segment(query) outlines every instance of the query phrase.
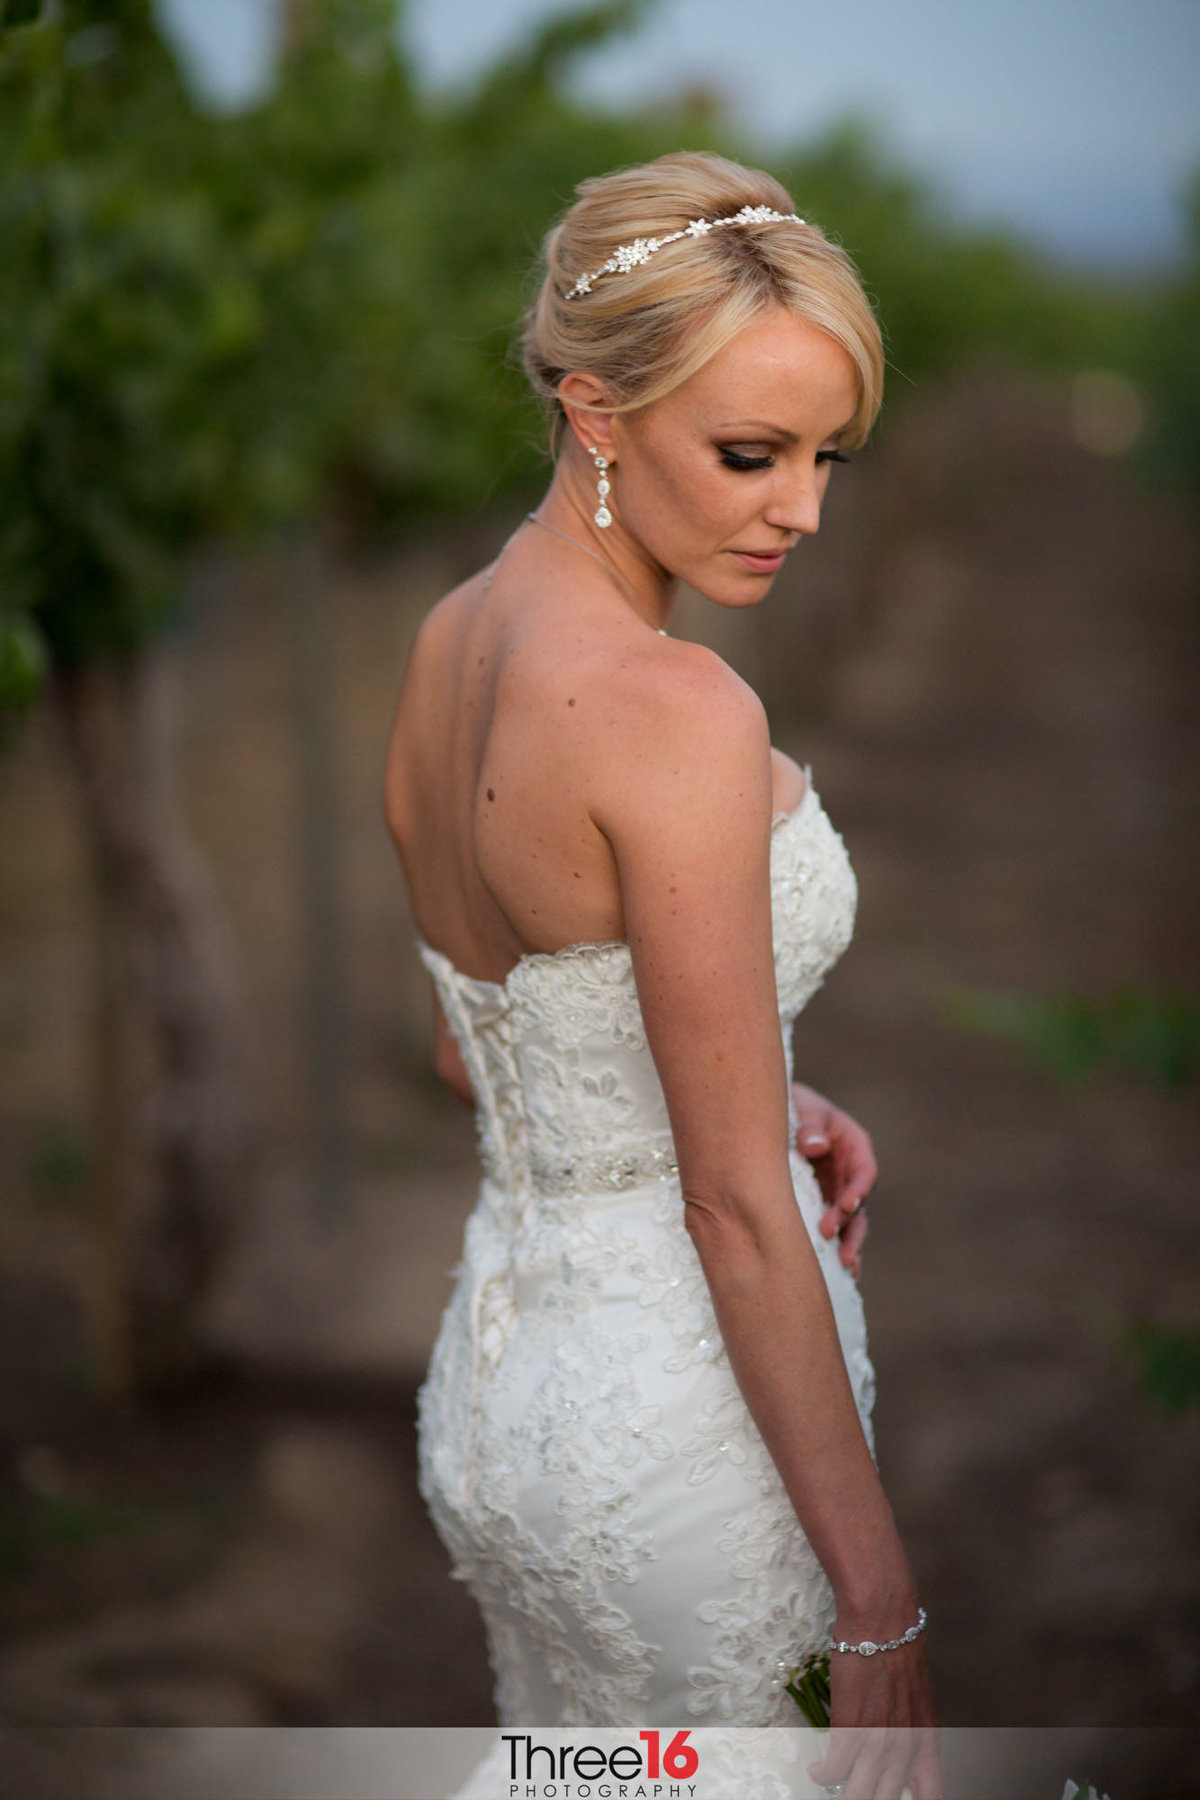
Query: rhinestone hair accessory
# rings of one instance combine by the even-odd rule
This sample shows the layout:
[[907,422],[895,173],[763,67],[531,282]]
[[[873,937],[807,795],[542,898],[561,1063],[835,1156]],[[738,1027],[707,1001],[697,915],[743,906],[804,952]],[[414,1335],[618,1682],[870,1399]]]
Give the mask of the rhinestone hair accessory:
[[790,222],[805,224],[805,220],[794,213],[784,214],[764,205],[756,206],[746,205],[736,214],[714,220],[697,219],[692,221],[683,229],[662,237],[638,238],[633,243],[620,246],[604,265],[588,274],[580,276],[568,291],[565,298],[572,299],[588,294],[597,280],[609,273],[628,273],[634,268],[648,262],[653,254],[665,246],[688,237],[700,238],[717,229],[763,223]]

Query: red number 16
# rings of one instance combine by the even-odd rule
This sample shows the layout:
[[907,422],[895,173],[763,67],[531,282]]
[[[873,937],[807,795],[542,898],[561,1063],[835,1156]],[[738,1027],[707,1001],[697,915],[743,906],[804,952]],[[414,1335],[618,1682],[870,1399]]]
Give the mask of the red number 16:
[[[663,1754],[663,1767],[668,1775],[675,1778],[686,1779],[696,1773],[699,1760],[697,1750],[686,1741],[690,1734],[690,1728],[677,1731]],[[659,1732],[655,1730],[639,1731],[639,1737],[647,1743],[647,1774],[651,1779],[659,1777]]]

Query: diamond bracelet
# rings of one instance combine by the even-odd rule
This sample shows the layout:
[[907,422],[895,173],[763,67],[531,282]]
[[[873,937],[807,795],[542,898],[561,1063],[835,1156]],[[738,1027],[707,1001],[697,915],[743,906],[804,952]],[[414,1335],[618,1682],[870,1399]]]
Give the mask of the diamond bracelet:
[[902,1636],[884,1643],[878,1643],[867,1639],[856,1645],[845,1641],[831,1641],[829,1647],[831,1651],[855,1653],[866,1656],[899,1648],[914,1640],[926,1626],[927,1614],[923,1607],[918,1608],[918,1623],[910,1627]]

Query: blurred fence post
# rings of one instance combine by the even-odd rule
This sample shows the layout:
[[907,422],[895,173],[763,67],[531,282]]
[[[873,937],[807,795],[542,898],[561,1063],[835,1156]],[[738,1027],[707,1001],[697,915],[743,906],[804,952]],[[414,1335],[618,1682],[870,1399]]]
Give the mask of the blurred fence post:
[[330,1220],[344,1212],[348,1197],[349,1165],[346,1111],[345,926],[341,892],[336,770],[334,647],[329,617],[325,559],[317,531],[300,525],[289,534],[284,564],[295,676],[303,1015],[305,1032],[310,1198],[315,1217]]
[[92,1256],[88,1274],[89,1321],[98,1386],[111,1399],[135,1398],[191,1377],[205,1361],[204,1310],[256,1193],[259,1126],[257,1086],[236,951],[217,894],[184,829],[173,777],[174,684],[168,651],[158,635],[126,651],[56,671],[52,690],[86,844],[95,918],[95,981],[91,1024],[93,1165]]

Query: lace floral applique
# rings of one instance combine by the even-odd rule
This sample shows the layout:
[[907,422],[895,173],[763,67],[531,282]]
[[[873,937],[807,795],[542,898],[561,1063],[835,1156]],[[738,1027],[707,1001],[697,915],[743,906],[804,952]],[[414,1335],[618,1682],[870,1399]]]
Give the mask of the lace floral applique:
[[627,944],[615,940],[610,943],[582,945],[547,956],[529,956],[513,972],[509,980],[515,1030],[522,1034],[531,1029],[546,1035],[556,1050],[567,1051],[597,1037],[636,1052],[646,1049],[646,1036]]
[[781,1012],[790,1024],[822,984],[826,974],[851,941],[857,902],[857,884],[842,840],[821,808],[802,806],[794,815],[796,830],[786,820],[773,839],[772,898],[777,990]]
[[681,1455],[690,1459],[692,1464],[687,1477],[689,1486],[699,1486],[711,1479],[723,1462],[736,1467],[746,1467],[747,1450],[744,1438],[747,1414],[744,1401],[734,1385],[723,1393],[704,1402],[695,1421],[692,1432],[681,1446]]
[[[546,1672],[560,1695],[563,1722],[592,1723],[635,1714],[654,1668],[655,1651],[637,1632],[631,1614],[605,1596],[605,1584],[634,1585],[639,1568],[656,1556],[652,1535],[637,1525],[637,1494],[621,1476],[644,1457],[668,1459],[674,1447],[659,1430],[662,1409],[645,1404],[628,1366],[646,1346],[635,1338],[616,1342],[594,1328],[560,1340],[549,1354],[546,1371],[520,1423],[501,1426],[489,1419],[480,1430],[458,1506],[424,1460],[422,1488],[460,1577],[467,1581],[483,1609],[495,1665],[501,1676],[528,1663]],[[523,1482],[557,1476],[559,1528],[552,1541],[519,1525],[517,1511]],[[422,1434],[436,1437],[442,1385],[428,1385],[422,1408]],[[519,1686],[505,1692],[501,1710],[510,1718],[521,1718]],[[586,1409],[578,1400],[586,1370],[589,1399]],[[594,1655],[584,1656],[576,1639],[580,1632]]]
[[524,1072],[531,1093],[526,1117],[533,1187],[549,1194],[567,1189],[585,1193],[590,1185],[606,1186],[605,1173],[625,1155],[634,1161],[642,1153],[645,1134],[639,1094],[614,1063],[598,1064],[594,1055],[584,1064],[577,1049],[560,1051],[530,1043],[523,1051]]
[[[836,1609],[827,1578],[789,1506],[770,1500],[727,1520],[717,1543],[739,1585],[734,1597],[700,1603],[697,1618],[715,1629],[708,1663],[688,1669],[690,1714],[762,1725],[794,1721],[794,1703],[786,1692],[787,1674],[803,1656],[828,1639]],[[781,1572],[789,1578],[781,1593],[777,1577]]]
[[652,1251],[641,1250],[628,1259],[629,1272],[640,1285],[638,1299],[640,1306],[653,1310],[670,1333],[675,1347],[662,1363],[663,1372],[676,1375],[698,1364],[715,1362],[725,1354],[711,1298],[698,1256],[683,1221],[683,1203],[677,1188],[668,1191],[655,1208],[653,1217],[660,1233]]
[[[623,1725],[650,1720],[651,1695],[671,1694],[670,1712],[746,1728],[796,1723],[781,1677],[832,1628],[833,1596],[732,1377],[698,1254],[687,1230],[663,1092],[647,1043],[627,944],[606,943],[523,959],[503,985],[470,980],[422,945],[475,1090],[484,1182],[464,1239],[463,1259],[419,1402],[421,1489],[453,1562],[484,1612],[502,1720],[515,1725]],[[850,939],[857,893],[842,843],[812,796],[771,835],[772,903],[781,1034],[789,1070],[791,1023]],[[857,1293],[831,1242],[815,1238],[867,1438],[874,1384]],[[810,1164],[792,1161],[798,1201],[812,1228],[821,1206]],[[684,1602],[673,1649],[665,1649],[664,1585]],[[728,1787],[729,1797],[769,1793],[764,1782]]]

